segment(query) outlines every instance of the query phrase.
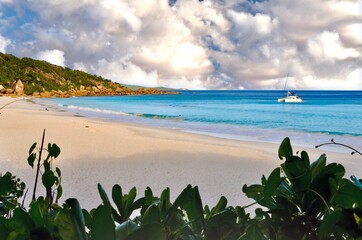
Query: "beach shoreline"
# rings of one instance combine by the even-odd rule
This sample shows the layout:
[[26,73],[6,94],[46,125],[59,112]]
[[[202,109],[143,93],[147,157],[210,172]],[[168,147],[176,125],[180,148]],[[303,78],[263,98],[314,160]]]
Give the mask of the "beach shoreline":
[[[101,183],[109,195],[113,184],[120,184],[126,193],[135,186],[138,192],[138,196],[142,196],[147,186],[151,187],[155,195],[159,195],[164,188],[170,187],[172,200],[189,184],[199,186],[200,193],[204,204],[215,205],[221,196],[225,196],[229,201],[229,205],[246,205],[253,202],[242,193],[242,185],[259,183],[263,173],[267,177],[271,171],[282,163],[278,158],[277,150],[280,144],[234,140],[141,125],[86,117],[65,111],[60,111],[38,102],[22,101],[17,101],[0,110],[0,129],[1,133],[0,144],[0,173],[10,171],[24,181],[29,189],[27,200],[29,200],[36,172],[27,163],[28,151],[33,142],[40,143],[42,131],[46,129],[46,143],[50,142],[59,145],[62,151],[55,163],[62,171],[62,182],[64,193],[60,203],[71,197],[76,198],[80,201],[82,208],[93,208],[101,203],[97,188],[97,183]],[[312,161],[316,159],[323,153],[327,152],[328,162],[340,162],[346,167],[347,177],[352,174],[357,176],[361,175],[362,164],[359,156],[352,156],[344,153],[328,152],[323,149],[310,149],[294,145],[293,151],[307,150]],[[19,99],[0,97],[0,106]],[[37,194],[45,194],[42,188]]]

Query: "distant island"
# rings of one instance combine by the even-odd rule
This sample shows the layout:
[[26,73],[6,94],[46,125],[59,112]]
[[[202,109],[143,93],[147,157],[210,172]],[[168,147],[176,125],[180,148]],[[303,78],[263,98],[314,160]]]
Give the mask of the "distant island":
[[73,70],[67,67],[57,66],[44,61],[35,60],[30,58],[18,58],[9,54],[0,53],[0,95],[11,96],[28,96],[48,98],[53,97],[91,96],[135,95],[178,94],[176,91],[160,88],[150,88],[126,86],[112,81],[96,75],[89,74],[79,70]]

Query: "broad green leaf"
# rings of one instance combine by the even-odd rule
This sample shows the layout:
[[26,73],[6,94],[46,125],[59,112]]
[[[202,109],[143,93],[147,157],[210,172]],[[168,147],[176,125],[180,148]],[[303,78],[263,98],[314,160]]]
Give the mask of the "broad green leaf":
[[61,239],[66,239],[73,240],[77,239],[77,235],[76,232],[77,230],[74,225],[74,221],[73,221],[70,213],[68,209],[64,208],[61,208],[57,213],[55,218],[54,221]]
[[33,153],[29,155],[27,159],[29,165],[33,168],[34,166],[34,162],[36,158],[36,154],[34,153]]
[[267,240],[267,239],[262,232],[261,229],[253,224],[252,224],[247,228],[246,232],[237,240]]
[[273,170],[268,179],[264,188],[264,201],[267,203],[269,203],[272,197],[272,196],[276,190],[280,185],[283,180],[280,176],[280,168],[277,168]]
[[334,200],[337,204],[343,208],[351,209],[355,203],[357,203],[362,200],[360,200],[361,194],[361,190],[357,187],[350,181],[346,179],[343,179],[339,182],[337,190],[334,195]]
[[125,221],[125,222],[117,226],[115,232],[116,230],[116,240],[122,240],[126,239],[129,235],[139,228],[139,227],[135,222],[131,221]]
[[162,212],[166,211],[172,207],[172,205],[170,201],[170,189],[168,188],[166,188],[161,194],[160,200],[160,204],[159,205],[161,209],[161,213]]
[[99,194],[102,200],[105,205],[109,205],[110,207],[110,202],[108,197],[104,189],[100,183],[98,183],[98,186],[97,184]]
[[87,210],[83,209],[82,208],[82,213],[84,218],[85,224],[85,226],[89,229],[91,229],[92,224],[93,220],[91,215]]
[[166,240],[166,232],[164,228],[159,224],[150,224],[143,227],[137,229],[131,233],[129,235],[126,239],[127,240]]
[[55,184],[56,178],[54,175],[53,171],[45,171],[43,175],[42,176],[42,182],[45,188],[47,189],[51,189],[54,184]]
[[80,207],[79,203],[77,199],[69,198],[71,199],[67,199],[65,203],[70,209],[70,214],[72,218],[73,224],[74,232],[76,239],[83,240],[89,239],[87,237],[87,235],[85,229],[85,222],[82,211]]
[[41,227],[45,225],[44,222],[44,218],[42,210],[40,205],[38,201],[33,201],[30,206],[29,213],[32,219],[33,220],[36,227]]
[[306,168],[310,169],[310,162],[308,154],[306,151],[302,151],[301,154],[301,159],[302,159],[304,164],[306,167]]
[[287,159],[293,156],[293,152],[292,147],[290,141],[290,140],[288,137],[284,139],[281,144],[278,151],[278,152],[279,157],[282,161],[283,157],[286,159]]
[[17,233],[17,235],[21,235],[29,237],[30,236],[30,232],[35,226],[35,225],[29,214],[22,209],[20,208],[16,208],[13,213],[13,216],[10,222],[10,224],[9,226],[11,231],[13,231]]
[[113,201],[116,205],[119,213],[122,215],[124,213],[123,204],[123,196],[122,189],[120,185],[117,184],[113,186],[112,191],[112,197]]
[[147,187],[145,191],[145,205],[147,206],[151,206],[149,205],[153,204],[154,198],[152,190],[148,187]]
[[125,201],[125,205],[124,208],[127,213],[127,215],[129,215],[130,216],[133,210],[131,207],[132,207],[132,203],[133,204],[136,197],[136,188],[134,187],[130,190],[129,194],[124,197]]
[[57,166],[56,168],[56,172],[59,178],[60,176],[61,178],[61,171]]
[[293,185],[292,186],[297,192],[305,190],[309,188],[312,178],[312,172],[311,174],[309,163],[301,158],[296,156],[293,156],[286,160],[285,165],[285,171],[289,180],[290,180]]
[[29,150],[29,155],[31,155],[37,144],[36,142],[34,143],[33,143]]
[[93,240],[114,240],[115,238],[115,224],[113,218],[112,219],[111,209],[110,205],[100,205],[95,211],[93,216],[93,220],[92,227],[90,230],[91,238]]
[[185,211],[185,215],[186,215],[189,222],[193,222],[190,225],[195,233],[199,234],[200,233],[205,229],[205,224],[203,212],[203,207],[200,195],[197,186],[193,187],[189,184],[181,193],[177,198],[174,203],[172,207],[171,214],[175,212],[178,207],[179,207]]
[[326,161],[327,159],[325,154],[322,154],[316,161],[312,163],[310,167],[312,172],[312,176],[313,180],[317,176],[322,172],[326,165]]
[[141,226],[144,226],[150,224],[156,224],[161,222],[160,217],[160,211],[158,207],[156,205],[152,204],[147,209],[142,219]]
[[342,211],[339,209],[337,209],[330,214],[326,214],[324,217],[318,230],[318,235],[319,233],[320,238],[326,238],[330,237],[340,230],[338,226],[338,223],[344,221],[344,217]]
[[45,159],[43,163],[44,169],[45,173],[47,171],[51,171],[50,162],[46,160]]
[[251,198],[257,201],[259,201],[264,198],[263,194],[264,192],[264,186],[256,184],[248,186],[245,184],[242,189],[242,190],[246,195],[249,198]]
[[61,197],[63,193],[63,189],[61,185],[58,185],[57,190],[56,200],[59,200]]
[[58,146],[55,144],[50,144],[49,142],[48,147],[49,155],[52,157],[56,158],[60,155],[61,151],[59,147],[60,146]]
[[227,206],[227,199],[223,196],[222,196],[215,207],[213,208],[212,209],[209,215],[209,217],[212,217],[217,214],[225,210]]

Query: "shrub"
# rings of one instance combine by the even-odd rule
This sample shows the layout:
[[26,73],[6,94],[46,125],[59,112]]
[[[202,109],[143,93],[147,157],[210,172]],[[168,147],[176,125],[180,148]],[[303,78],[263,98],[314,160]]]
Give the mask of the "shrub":
[[[165,189],[159,197],[155,196],[150,188],[145,189],[144,196],[137,198],[136,188],[132,188],[128,193],[124,193],[120,185],[113,185],[111,201],[102,186],[98,183],[98,190],[102,203],[96,208],[89,211],[82,209],[76,199],[67,199],[61,207],[57,203],[62,191],[60,181],[61,174],[58,168],[54,171],[51,162],[60,155],[60,148],[54,144],[49,144],[47,149],[43,148],[44,142],[44,131],[41,147],[37,149],[35,144],[30,148],[28,162],[32,168],[37,159],[37,167],[36,176],[40,173],[39,169],[43,166],[42,183],[46,190],[46,196],[35,197],[37,181],[34,188],[33,199],[29,207],[24,209],[18,201],[23,194],[26,185],[10,173],[0,177],[0,239],[89,239],[94,240],[169,239],[181,240],[202,239],[306,239],[356,239],[362,237],[362,193],[360,181],[354,178],[353,182],[344,178],[345,170],[342,165],[335,163],[327,164],[325,155],[321,155],[316,161],[310,163],[308,154],[303,150],[300,154],[294,155],[289,138],[284,139],[279,149],[279,158],[284,162],[267,177],[262,176],[261,184],[244,185],[243,190],[248,197],[254,199],[260,207],[256,209],[254,217],[244,211],[249,207],[228,206],[226,197],[221,197],[217,205],[211,208],[203,205],[197,186],[188,185],[172,203],[170,199],[170,189]],[[47,151],[48,155],[43,161],[41,156],[43,151]]]

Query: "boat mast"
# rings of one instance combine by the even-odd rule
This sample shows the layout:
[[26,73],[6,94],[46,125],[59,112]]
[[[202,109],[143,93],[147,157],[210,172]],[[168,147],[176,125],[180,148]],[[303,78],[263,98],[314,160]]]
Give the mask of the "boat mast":
[[288,72],[285,83],[284,90],[286,93],[286,88],[288,80],[289,72]]

